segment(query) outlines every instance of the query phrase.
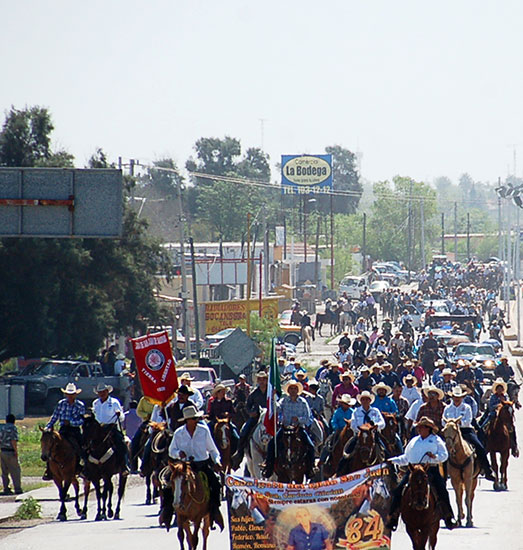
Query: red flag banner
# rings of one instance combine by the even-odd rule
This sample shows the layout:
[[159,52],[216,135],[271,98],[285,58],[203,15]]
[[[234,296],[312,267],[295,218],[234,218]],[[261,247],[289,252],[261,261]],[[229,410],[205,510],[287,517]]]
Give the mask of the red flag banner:
[[147,335],[137,338],[131,339],[132,346],[140,381],[144,395],[152,402],[163,405],[172,399],[178,387],[178,383],[174,360],[167,331],[164,331]]

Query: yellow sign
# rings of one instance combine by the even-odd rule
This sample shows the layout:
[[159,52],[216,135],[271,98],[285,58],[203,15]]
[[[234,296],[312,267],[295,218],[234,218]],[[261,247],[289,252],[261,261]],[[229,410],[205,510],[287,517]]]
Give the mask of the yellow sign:
[[[205,302],[205,330],[206,334],[213,334],[227,328],[237,327],[246,323],[247,300],[233,300],[231,301],[219,301]],[[279,313],[278,304],[279,298],[262,298],[262,315],[263,317],[276,319]],[[259,300],[250,300],[249,305],[251,311],[258,311],[259,305]]]

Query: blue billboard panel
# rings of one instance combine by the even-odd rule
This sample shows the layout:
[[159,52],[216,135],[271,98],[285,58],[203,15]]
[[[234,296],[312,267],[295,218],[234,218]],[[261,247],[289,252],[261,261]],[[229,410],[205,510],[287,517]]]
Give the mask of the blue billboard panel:
[[299,194],[324,193],[332,190],[332,155],[328,154],[322,155],[282,155],[282,193],[287,194]]

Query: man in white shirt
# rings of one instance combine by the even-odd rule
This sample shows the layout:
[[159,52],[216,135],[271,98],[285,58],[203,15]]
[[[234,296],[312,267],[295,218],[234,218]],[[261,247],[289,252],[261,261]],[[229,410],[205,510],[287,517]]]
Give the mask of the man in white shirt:
[[472,445],[475,450],[486,479],[490,481],[495,481],[495,479],[484,447],[480,441],[472,426],[473,415],[471,407],[468,404],[464,403],[464,399],[467,395],[460,386],[456,386],[449,394],[452,399],[452,403],[447,405],[444,410],[442,418],[442,423],[444,427],[449,419],[459,419],[460,429],[462,435],[465,440]]
[[222,468],[220,461],[220,455],[208,427],[204,424],[199,422],[204,414],[191,405],[183,408],[183,419],[186,423],[175,431],[169,449],[169,455],[172,459],[185,460],[190,460],[192,469],[197,472],[201,471],[205,473],[209,481],[210,495],[210,505],[211,527],[215,521],[223,531],[224,524],[220,509],[221,484],[215,472],[220,472]]
[[416,401],[421,398],[420,391],[416,388],[417,382],[416,377],[411,374],[409,374],[403,378],[404,386],[402,392],[402,396],[408,400],[410,406]]
[[122,474],[127,474],[130,469],[128,450],[124,440],[124,436],[122,431],[120,422],[124,416],[124,412],[119,400],[109,395],[113,390],[113,386],[100,382],[94,390],[98,397],[93,403],[93,410],[95,418],[100,425],[110,425],[116,453],[121,459],[125,461],[125,468]]
[[[413,438],[408,444],[403,455],[390,459],[391,463],[400,466],[404,466],[412,464],[428,464],[427,471],[429,482],[436,492],[439,510],[442,517],[448,529],[453,529],[456,525],[453,519],[453,514],[448,493],[445,482],[439,471],[439,464],[448,459],[448,452],[442,439],[436,435],[438,429],[434,421],[424,416],[415,424],[419,435]],[[410,475],[409,469],[393,493],[390,514],[385,526],[393,531],[397,528],[400,511],[401,500],[403,491],[408,482]]]

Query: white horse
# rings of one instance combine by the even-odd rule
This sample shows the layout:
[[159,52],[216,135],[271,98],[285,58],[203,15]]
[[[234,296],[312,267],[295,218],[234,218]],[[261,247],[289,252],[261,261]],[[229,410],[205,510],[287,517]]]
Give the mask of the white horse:
[[312,440],[314,444],[316,455],[319,456],[325,439],[325,432],[322,424],[316,417],[311,424],[310,429],[310,433]]
[[339,321],[338,332],[343,333],[346,329],[349,333],[352,327],[352,318],[349,312],[341,311],[339,317]]
[[333,392],[330,380],[326,379],[320,379],[319,382],[320,388],[319,386],[318,393],[324,398],[324,416],[327,422],[330,422],[333,413],[332,406],[332,396]]
[[311,352],[312,342],[312,328],[309,326],[304,326],[302,329],[302,337],[304,344],[304,351],[305,353],[309,353]]
[[261,464],[265,461],[268,445],[271,438],[271,435],[267,433],[264,423],[264,421],[266,414],[266,410],[264,409],[260,416],[257,424],[251,435],[249,442],[249,451],[247,454],[247,466],[251,476],[256,479],[263,479]]

